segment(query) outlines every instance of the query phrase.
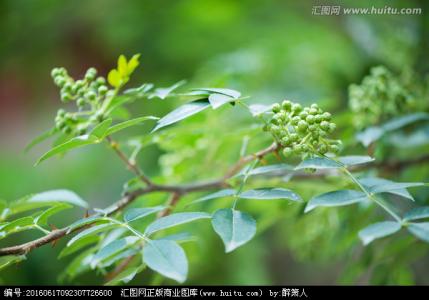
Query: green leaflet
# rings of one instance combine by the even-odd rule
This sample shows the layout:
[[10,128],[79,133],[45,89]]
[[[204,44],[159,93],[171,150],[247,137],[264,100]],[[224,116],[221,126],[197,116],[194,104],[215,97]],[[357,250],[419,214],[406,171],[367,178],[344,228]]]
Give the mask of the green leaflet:
[[247,172],[248,168],[245,168],[239,173],[235,176],[244,176],[246,173],[248,177],[252,176],[263,175],[267,175],[267,174],[271,175],[284,174],[285,172],[289,172],[289,173],[294,171],[294,167],[290,165],[281,163],[283,164],[276,164],[255,168]]
[[282,188],[261,188],[259,189],[254,189],[245,191],[239,194],[238,197],[244,199],[268,200],[281,199],[286,199],[299,202],[302,201],[301,197],[295,193],[290,190]]
[[235,90],[223,88],[195,88],[191,90],[197,91],[201,91],[211,93],[223,94],[223,95],[231,97],[236,99],[240,97],[241,95],[241,93]]
[[61,203],[61,204],[51,207],[36,217],[34,220],[35,223],[40,226],[45,225],[47,225],[47,222],[50,217],[56,214],[61,211],[69,209],[73,207],[72,205],[65,203]]
[[401,229],[401,224],[397,222],[389,221],[384,221],[382,222],[374,223],[359,231],[359,236],[361,239],[364,245],[367,245],[376,239],[391,235],[397,232]]
[[140,266],[128,268],[116,276],[105,284],[107,286],[112,286],[122,284],[126,284],[132,280],[136,275],[144,269],[143,265]]
[[429,243],[429,222],[425,222],[423,223],[412,223],[408,225],[408,229],[413,235],[422,240],[428,243]]
[[149,99],[155,98],[156,97],[162,99],[160,100],[164,100],[166,98],[175,90],[186,83],[185,79],[176,83],[169,87],[165,88],[156,88],[154,92],[149,95]]
[[296,167],[295,166],[295,170],[308,169],[306,168],[317,169],[332,169],[344,167],[344,165],[333,160],[325,157],[312,157],[314,158],[309,158],[303,161]]
[[67,243],[67,247],[69,247],[74,244],[74,243],[87,236],[96,234],[100,232],[109,230],[114,228],[118,226],[118,224],[114,224],[108,223],[106,224],[102,224],[91,227],[83,231],[82,231],[75,236]]
[[190,203],[189,205],[198,203],[203,202],[214,199],[228,197],[232,196],[236,194],[236,190],[232,189],[225,189],[202,197]]
[[4,256],[0,257],[0,270],[2,270],[7,267],[13,264],[15,264],[26,259],[26,256],[24,255],[6,255],[8,256]]
[[350,166],[354,165],[365,164],[374,161],[375,159],[369,156],[359,156],[356,155],[352,156],[343,156],[338,158],[339,161],[346,166]]
[[137,125],[144,122],[148,120],[158,120],[159,118],[152,116],[143,116],[145,117],[140,117],[122,122],[114,125],[107,129],[107,131],[105,133],[106,137],[107,136],[125,129],[129,127]]
[[212,225],[215,231],[221,238],[224,243],[225,247],[225,252],[230,252],[250,241],[256,233],[256,222],[249,214],[232,209],[220,209],[215,212],[212,218]]
[[69,255],[74,253],[86,247],[87,246],[97,243],[100,239],[101,238],[97,235],[90,235],[79,239],[79,240],[68,247],[64,247],[60,253],[58,257],[58,258],[62,258]]
[[72,149],[84,146],[101,142],[97,136],[91,135],[81,135],[83,136],[78,136],[71,139],[66,142],[56,146],[41,156],[35,164],[36,167],[39,164],[43,161],[55,155],[63,153],[68,151]]
[[348,205],[366,200],[367,198],[366,194],[360,191],[352,190],[338,190],[319,195],[314,197],[308,202],[304,212],[308,212],[315,208],[320,206],[329,207]]
[[225,95],[223,94],[213,93],[209,95],[208,99],[213,109],[216,109],[224,105],[224,104],[236,101],[236,99],[230,96]]
[[186,279],[188,271],[188,262],[184,251],[176,242],[168,240],[152,240],[145,244],[143,251],[143,261],[148,267],[164,276],[175,280],[182,284]]
[[379,139],[385,134],[392,131],[397,130],[401,128],[416,122],[429,120],[429,113],[420,112],[402,116],[393,119],[381,126],[370,127],[361,132],[356,135],[356,138],[367,148],[370,144]]
[[118,240],[115,240],[109,243],[100,249],[93,257],[91,263],[91,267],[93,268],[103,261],[104,260],[110,257],[119,252],[123,251],[129,247],[133,245],[138,241],[141,239],[135,236],[129,236]]
[[184,212],[180,213],[177,213],[166,216],[156,220],[149,225],[146,229],[144,234],[148,236],[160,230],[166,229],[175,226],[190,222],[201,219],[211,218],[210,214],[202,212]]
[[137,208],[133,208],[126,211],[124,215],[124,221],[128,223],[142,218],[157,212],[159,212],[165,209],[167,207],[163,206],[154,206],[156,207]]
[[35,146],[49,138],[55,134],[58,131],[54,128],[51,129],[43,133],[35,138],[25,147],[24,152],[28,152],[30,150]]
[[418,207],[414,208],[407,212],[404,216],[404,220],[408,221],[421,219],[428,218],[429,218],[429,206],[425,206],[423,207]]
[[423,186],[425,183],[398,183],[388,180],[380,178],[372,177],[367,178],[363,178],[358,180],[370,193],[378,194],[376,193],[388,193],[397,195],[414,201],[414,199],[410,193],[408,192],[406,188],[411,187]]
[[154,132],[164,127],[175,123],[187,118],[200,112],[210,106],[209,102],[206,100],[196,100],[183,105],[177,108],[159,120],[158,121],[156,127],[151,131]]

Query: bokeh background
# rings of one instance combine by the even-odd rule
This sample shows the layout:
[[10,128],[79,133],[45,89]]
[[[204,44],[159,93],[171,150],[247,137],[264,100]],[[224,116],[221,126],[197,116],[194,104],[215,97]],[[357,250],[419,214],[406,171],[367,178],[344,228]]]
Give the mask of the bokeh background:
[[[23,153],[24,146],[36,135],[52,126],[55,113],[60,106],[58,92],[49,75],[52,67],[65,66],[74,76],[81,76],[89,66],[94,66],[103,74],[113,67],[119,54],[141,53],[141,63],[131,83],[152,82],[159,86],[168,86],[182,79],[194,86],[222,86],[234,88],[250,96],[250,102],[271,103],[287,97],[305,103],[315,101],[325,103],[335,111],[347,108],[347,87],[352,83],[359,83],[372,66],[382,64],[397,72],[406,66],[423,73],[428,71],[429,3],[425,1],[302,1],[160,0],[155,1],[141,0],[82,0],[66,1],[0,0],[0,198],[10,201],[30,193],[59,188],[72,189],[97,207],[104,207],[116,200],[121,192],[123,182],[130,178],[120,161],[102,146],[73,152],[60,159],[56,158],[33,168],[34,161],[50,144],[44,144],[27,153]],[[414,254],[420,260],[401,265],[401,260],[391,262],[387,253],[381,265],[371,264],[377,271],[376,276],[365,275],[366,265],[352,262],[370,260],[380,254],[376,249],[363,250],[355,234],[342,241],[322,229],[330,224],[327,216],[303,219],[299,224],[292,224],[286,217],[276,222],[267,222],[267,230],[249,245],[229,255],[224,255],[220,242],[213,234],[207,235],[207,240],[198,244],[198,254],[191,258],[190,284],[367,284],[371,283],[428,284],[427,268],[429,261],[427,247],[421,246]],[[54,248],[46,246],[31,253],[29,259],[0,276],[5,284],[54,284],[69,260],[56,258],[62,244]],[[414,16],[392,15],[312,16],[313,5],[339,5],[345,7],[421,7],[424,14]],[[145,152],[141,164],[152,175],[158,175],[160,152],[156,147]],[[137,104],[136,109],[161,116],[175,105],[174,101],[156,105],[152,102]],[[73,283],[89,284],[101,282],[96,276],[84,275]],[[11,240],[3,241],[1,245],[26,241],[30,236],[18,235]],[[62,218],[64,225],[80,216],[76,213]],[[147,282],[143,273],[133,283],[139,284]]]

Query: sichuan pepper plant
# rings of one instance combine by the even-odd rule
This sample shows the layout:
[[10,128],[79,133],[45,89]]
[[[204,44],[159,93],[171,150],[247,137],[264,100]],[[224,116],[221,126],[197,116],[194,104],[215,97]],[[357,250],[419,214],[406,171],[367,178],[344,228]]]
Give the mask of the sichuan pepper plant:
[[[427,185],[423,182],[394,182],[388,178],[374,177],[368,170],[379,168],[383,165],[364,153],[340,156],[345,147],[336,136],[335,116],[315,104],[305,107],[298,103],[287,100],[272,105],[258,104],[248,105],[239,91],[222,88],[196,88],[182,92],[177,92],[185,82],[180,82],[168,88],[157,88],[147,83],[135,88],[124,88],[139,63],[138,54],[127,60],[122,54],[118,60],[117,67],[109,72],[106,79],[93,68],[89,69],[83,78],[75,79],[63,68],[55,68],[51,74],[60,91],[61,102],[76,104],[75,110],[58,109],[54,127],[33,141],[28,148],[56,135],[54,146],[37,160],[36,165],[55,156],[59,156],[75,148],[104,143],[108,145],[134,176],[124,184],[124,192],[118,201],[104,209],[97,209],[70,190],[53,190],[27,196],[15,201],[2,204],[0,235],[2,239],[21,231],[38,230],[41,236],[34,240],[0,249],[1,269],[30,257],[34,249],[56,242],[60,239],[68,239],[66,246],[60,251],[59,257],[75,256],[65,273],[66,277],[73,278],[90,269],[104,276],[107,284],[120,284],[129,282],[139,273],[147,268],[179,283],[185,282],[188,274],[188,258],[180,243],[195,239],[180,228],[184,223],[209,222],[227,253],[244,246],[257,234],[258,222],[251,214],[240,207],[241,203],[251,200],[260,200],[260,210],[264,210],[264,201],[275,200],[287,201],[301,207],[303,215],[321,207],[333,207],[351,205],[375,206],[385,213],[385,221],[365,220],[366,225],[358,234],[364,245],[403,230],[420,240],[429,243],[429,222],[421,221],[429,216],[429,207],[415,207],[407,212],[389,201],[392,196],[410,202],[414,200],[408,189]],[[248,152],[249,137],[244,138],[240,151],[224,170],[222,166],[213,173],[221,175],[210,180],[172,184],[167,174],[154,178],[148,176],[138,162],[138,155],[148,142],[159,139],[170,131],[183,125],[178,122],[205,111],[216,116],[219,108],[229,106],[244,110],[254,132],[252,138],[267,144],[259,150]],[[121,113],[127,104],[144,99],[160,100],[152,105],[162,105],[167,98],[186,98],[187,102],[162,117],[143,115],[123,120]],[[294,187],[294,180],[322,180],[326,177],[338,177],[338,188],[304,199]],[[50,220],[53,215],[74,207],[81,207],[86,216],[59,230]],[[116,134],[144,122],[154,122],[152,131],[128,141],[116,140]],[[391,120],[390,131],[398,130],[414,122],[428,119],[428,115],[420,113],[419,117],[407,116]],[[149,206],[138,200],[156,193],[167,195],[166,201]],[[203,211],[204,203],[229,199],[225,207],[211,211]],[[373,128],[364,141],[367,146],[382,135],[375,136]],[[171,236],[169,229],[178,227],[179,232]],[[286,175],[291,189],[284,188]],[[372,76],[385,76],[381,69]],[[197,124],[200,128],[206,125],[203,120]],[[254,177],[261,179],[250,184]],[[189,175],[194,179],[199,176]]]

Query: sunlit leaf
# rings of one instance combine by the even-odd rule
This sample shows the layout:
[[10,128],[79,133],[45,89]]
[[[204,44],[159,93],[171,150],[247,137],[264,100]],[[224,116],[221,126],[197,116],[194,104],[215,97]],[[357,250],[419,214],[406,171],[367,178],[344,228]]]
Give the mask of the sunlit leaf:
[[108,81],[110,85],[116,88],[120,87],[120,86],[122,83],[122,81],[120,73],[115,69],[112,69],[108,74]]

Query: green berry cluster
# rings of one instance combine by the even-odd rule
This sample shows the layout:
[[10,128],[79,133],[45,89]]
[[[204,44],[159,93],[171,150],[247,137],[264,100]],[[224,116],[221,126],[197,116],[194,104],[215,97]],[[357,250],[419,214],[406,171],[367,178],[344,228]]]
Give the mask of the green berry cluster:
[[79,110],[76,112],[67,112],[63,109],[58,110],[55,120],[56,128],[66,134],[70,134],[79,135],[83,134],[87,131],[88,127],[103,120],[104,116],[100,109],[100,104],[105,99],[113,96],[114,92],[107,87],[106,80],[103,76],[97,77],[97,70],[94,68],[89,68],[82,79],[76,80],[70,76],[65,68],[54,68],[51,73],[54,82],[60,89],[61,100],[66,103],[74,100]]
[[424,83],[413,74],[406,70],[401,75],[396,75],[383,66],[378,66],[370,69],[370,74],[365,77],[360,85],[352,84],[349,88],[349,104],[350,108],[353,113],[353,122],[356,128],[360,130],[364,128],[382,123],[396,116],[423,109],[419,103],[425,103],[419,98],[425,98]]
[[339,152],[340,141],[328,139],[328,135],[334,131],[336,127],[335,123],[331,122],[331,114],[322,110],[316,103],[308,107],[303,107],[298,103],[294,103],[285,99],[281,104],[277,103],[272,106],[272,111],[273,115],[270,121],[264,129],[272,134],[276,141],[282,148],[282,152],[285,157],[289,157],[293,155],[300,155],[303,157],[316,154],[336,153]]

